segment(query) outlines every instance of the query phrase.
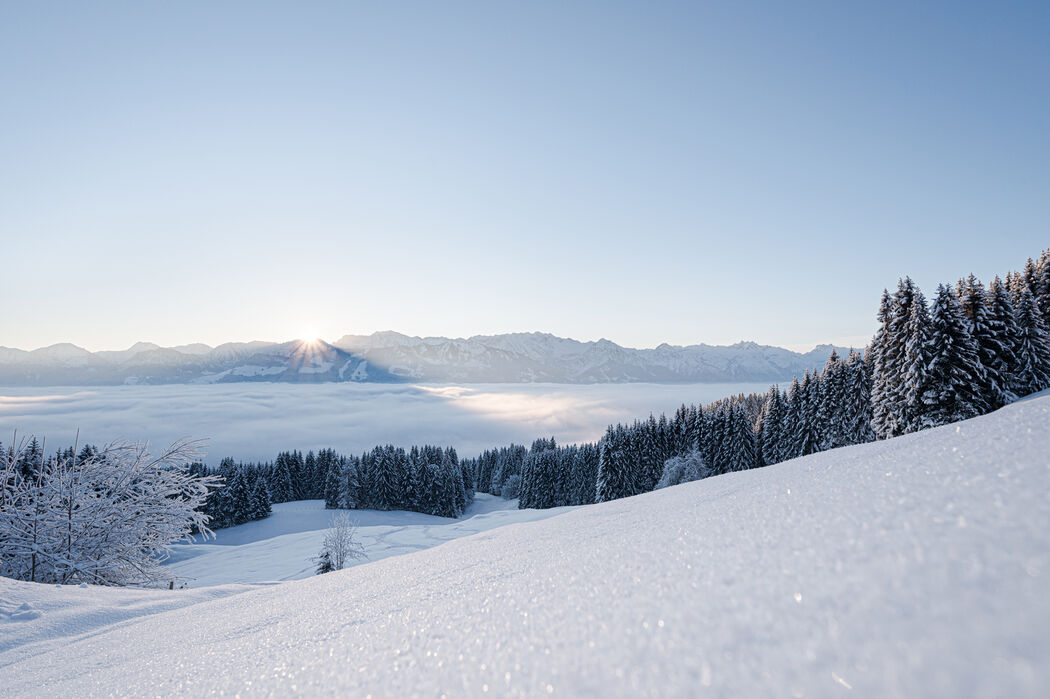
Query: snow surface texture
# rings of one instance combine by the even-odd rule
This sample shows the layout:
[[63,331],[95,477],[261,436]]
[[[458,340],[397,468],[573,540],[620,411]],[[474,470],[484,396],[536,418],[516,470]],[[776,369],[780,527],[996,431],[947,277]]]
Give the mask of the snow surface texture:
[[[39,618],[5,622],[5,651],[0,652],[0,684],[6,695],[73,695],[330,694],[360,696],[845,696],[1002,697],[1046,696],[1050,688],[1050,498],[1050,397],[1046,393],[986,416],[897,439],[816,454],[754,471],[729,474],[459,539],[425,551],[162,612],[141,621],[100,628],[72,643],[61,623],[48,633],[38,631],[51,612],[86,607],[100,615],[117,613],[127,591],[58,588],[10,581],[0,583],[5,607],[43,610]],[[162,600],[207,592],[136,592]]]
[[[209,543],[177,546],[169,564],[170,571],[193,587],[239,582],[248,583],[299,579],[315,575],[316,563],[313,559],[319,552],[326,531],[336,510],[325,510],[323,499],[275,504],[272,515],[266,519],[220,530]],[[517,510],[517,502],[478,492],[475,501],[460,519],[452,519],[413,512],[361,510],[348,511],[358,528],[356,539],[363,545],[365,556],[350,563],[356,565],[429,548],[448,541],[516,523],[537,521],[575,509],[566,507],[543,510]]]
[[226,343],[213,349],[203,345],[163,348],[151,343],[137,343],[127,350],[92,352],[68,343],[27,351],[0,347],[0,385],[102,385],[125,384],[217,383],[254,381],[305,382],[400,382],[404,381],[489,383],[522,382],[581,383],[779,381],[824,364],[832,348],[824,344],[805,354],[746,341],[730,346],[693,345],[685,347],[663,344],[653,349],[626,348],[609,341],[583,342],[542,333],[521,333],[467,338],[411,337],[394,332],[381,332],[366,336],[344,336],[333,344],[320,341]]
[[561,443],[598,440],[609,423],[636,419],[652,410],[672,412],[684,402],[706,403],[738,392],[768,391],[766,384],[624,385],[487,384],[468,386],[423,386],[400,384],[327,384],[313,385],[279,384],[229,384],[209,386],[129,386],[57,389],[0,388],[0,441],[9,444],[14,431],[47,437],[49,445],[72,445],[79,427],[81,443],[100,443],[120,437],[164,446],[181,437],[209,438],[207,461],[213,465],[227,455],[239,460],[272,460],[281,450],[331,448],[342,453],[358,454],[381,443],[454,445],[461,457],[475,456],[485,449],[512,442],[530,444],[536,437],[553,435]]

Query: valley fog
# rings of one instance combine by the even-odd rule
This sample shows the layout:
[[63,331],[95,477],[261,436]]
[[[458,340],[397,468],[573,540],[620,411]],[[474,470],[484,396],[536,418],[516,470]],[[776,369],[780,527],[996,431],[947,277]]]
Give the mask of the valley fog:
[[71,445],[80,429],[80,443],[102,444],[119,438],[165,446],[179,437],[207,438],[205,461],[214,465],[225,456],[247,461],[270,460],[281,450],[331,448],[344,453],[359,453],[378,444],[406,445],[428,443],[454,446],[462,457],[474,456],[484,449],[514,442],[527,444],[541,436],[553,436],[560,444],[597,440],[610,423],[629,421],[665,411],[670,416],[681,403],[705,404],[728,395],[767,391],[768,383],[674,384],[480,384],[436,385],[251,383],[243,384],[86,387],[0,388],[0,441],[9,445],[14,434],[46,436],[48,452]]

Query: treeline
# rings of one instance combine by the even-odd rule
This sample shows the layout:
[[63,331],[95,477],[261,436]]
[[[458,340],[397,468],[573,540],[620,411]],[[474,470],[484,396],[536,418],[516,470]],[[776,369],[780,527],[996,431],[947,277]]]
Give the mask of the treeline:
[[455,449],[427,445],[405,449],[389,445],[377,447],[359,457],[338,454],[331,448],[305,454],[298,451],[281,452],[272,463],[236,463],[230,458],[223,459],[216,468],[194,463],[193,472],[200,475],[221,477],[224,487],[211,491],[201,511],[210,517],[211,529],[223,528],[268,517],[272,504],[294,500],[324,499],[328,509],[408,510],[448,517],[458,517],[473,499],[474,482],[472,473],[460,465]]
[[586,460],[540,441],[529,450],[516,446],[484,452],[472,465],[480,483],[497,495],[510,483],[521,491],[520,507],[545,507],[617,499],[680,481],[684,472],[701,477],[754,468],[834,448],[884,439],[981,415],[1025,395],[1050,387],[1050,250],[1046,250],[1038,261],[1028,260],[1023,270],[994,280],[987,288],[971,274],[952,287],[941,284],[931,305],[910,278],[901,279],[894,295],[884,290],[878,314],[880,326],[871,344],[863,352],[851,351],[845,360],[833,352],[823,369],[794,379],[786,392],[773,385],[766,395],[734,396],[705,406],[683,405],[670,420],[663,415],[625,425],[610,426],[600,442],[573,448],[598,457],[594,483],[578,481],[587,478]]
[[553,437],[534,440],[530,449],[518,444],[486,451],[476,458],[463,460],[464,468],[471,472],[478,491],[502,496],[508,499],[519,498],[519,508],[546,508],[570,505],[590,504],[595,502],[595,483],[598,467],[598,447],[593,443],[560,447]]

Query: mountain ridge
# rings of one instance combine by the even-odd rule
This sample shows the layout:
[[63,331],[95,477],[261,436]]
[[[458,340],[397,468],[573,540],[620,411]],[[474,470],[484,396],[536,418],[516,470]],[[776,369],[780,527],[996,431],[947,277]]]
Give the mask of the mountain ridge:
[[329,382],[520,383],[713,383],[735,381],[787,381],[809,369],[823,365],[833,348],[842,355],[848,350],[823,343],[806,354],[745,340],[729,346],[699,344],[682,346],[663,343],[654,348],[637,349],[622,346],[604,338],[594,341],[580,341],[540,332],[476,335],[468,338],[416,337],[388,330],[365,335],[344,335],[335,341],[233,342],[211,347],[199,343],[166,348],[150,342],[137,342],[128,349],[92,352],[67,342],[29,351],[0,347],[0,385],[95,385],[213,383],[264,381],[303,383]]

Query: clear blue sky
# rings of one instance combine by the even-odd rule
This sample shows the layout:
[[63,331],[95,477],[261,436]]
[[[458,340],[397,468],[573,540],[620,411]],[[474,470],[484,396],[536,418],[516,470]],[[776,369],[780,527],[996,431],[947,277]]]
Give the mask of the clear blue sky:
[[31,348],[66,340],[94,349],[126,347],[138,339],[167,344],[340,335],[385,329],[450,336],[532,330],[638,346],[752,340],[796,347],[827,341],[860,342],[872,332],[879,291],[909,273],[928,291],[971,270],[983,278],[1018,266],[1050,242],[1050,4],[1001,2],[481,2],[0,3],[0,345]]

